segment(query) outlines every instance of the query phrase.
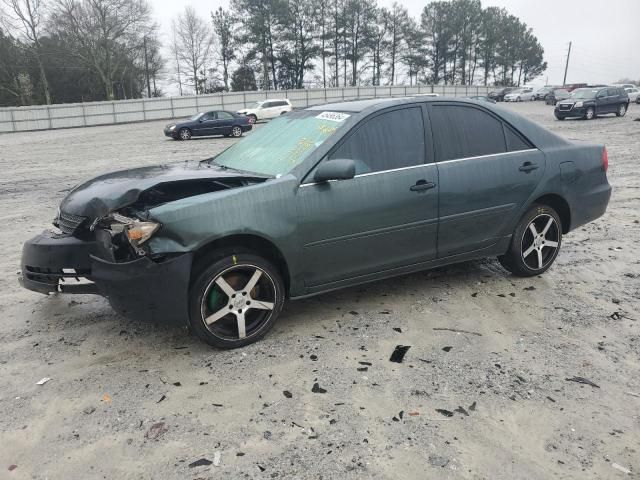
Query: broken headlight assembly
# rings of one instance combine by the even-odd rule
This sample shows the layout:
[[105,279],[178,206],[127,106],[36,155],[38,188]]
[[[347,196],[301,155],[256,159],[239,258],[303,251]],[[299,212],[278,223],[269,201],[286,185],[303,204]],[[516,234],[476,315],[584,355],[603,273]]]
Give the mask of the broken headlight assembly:
[[121,240],[126,239],[138,255],[145,255],[146,251],[141,246],[150,239],[153,235],[160,228],[161,224],[156,222],[127,217],[118,213],[113,213],[100,221],[110,233],[112,238]]

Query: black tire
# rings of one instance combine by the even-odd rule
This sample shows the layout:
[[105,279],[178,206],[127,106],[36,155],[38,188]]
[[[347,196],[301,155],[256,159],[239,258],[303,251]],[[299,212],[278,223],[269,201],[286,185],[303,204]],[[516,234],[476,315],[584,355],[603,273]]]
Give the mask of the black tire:
[[[562,225],[560,217],[554,209],[545,205],[533,204],[522,217],[513,234],[509,249],[506,254],[498,257],[499,262],[506,269],[517,276],[528,277],[542,274],[552,266],[560,250],[562,239]],[[530,225],[534,226],[533,231]]]
[[616,116],[621,117],[622,117],[626,114],[628,107],[628,105],[624,103],[620,104],[616,112]]
[[557,115],[556,113],[555,115],[556,119],[561,121],[565,120],[566,117]]
[[236,125],[232,127],[231,134],[229,134],[233,137],[238,138],[242,136],[243,132],[241,127]]
[[597,115],[594,107],[588,107],[586,111],[585,110],[584,119],[586,120],[590,120],[595,119]]
[[[283,307],[285,296],[285,290],[280,272],[268,260],[249,252],[226,251],[218,251],[198,262],[202,267],[193,272],[189,295],[189,311],[191,328],[198,337],[212,346],[226,349],[242,347],[260,339],[273,327]],[[259,270],[261,272],[254,286],[248,291],[244,291],[245,287]],[[222,288],[230,288],[234,296],[225,293]],[[241,332],[241,324],[240,315],[245,329],[244,338]],[[205,318],[215,318],[208,326]],[[222,287],[218,283],[220,277],[224,280]]]
[[188,128],[181,128],[179,132],[178,133],[180,139],[183,140],[190,140],[192,136],[192,133],[190,129]]

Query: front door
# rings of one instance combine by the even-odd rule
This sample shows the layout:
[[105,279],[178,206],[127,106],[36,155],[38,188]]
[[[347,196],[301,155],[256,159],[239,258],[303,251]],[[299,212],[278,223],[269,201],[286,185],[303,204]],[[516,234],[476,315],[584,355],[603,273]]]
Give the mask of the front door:
[[514,224],[520,207],[527,201],[541,179],[545,166],[545,155],[536,149],[511,127],[481,107],[467,105],[438,103],[429,106],[435,154],[439,175],[440,196],[439,205],[438,257],[441,258],[489,247],[511,233],[510,228]]
[[419,105],[388,110],[364,121],[350,131],[327,159],[352,159],[356,164],[356,177],[350,180],[313,183],[313,171],[298,189],[297,196],[301,241],[303,245],[302,262],[305,282],[308,287],[327,286],[335,282],[434,259],[436,252],[438,197],[438,175],[436,166],[431,162],[431,140],[425,141],[425,111]]
[[199,136],[210,135],[214,134],[216,127],[217,119],[216,112],[207,112],[200,118],[198,123],[195,126],[193,130],[194,135]]

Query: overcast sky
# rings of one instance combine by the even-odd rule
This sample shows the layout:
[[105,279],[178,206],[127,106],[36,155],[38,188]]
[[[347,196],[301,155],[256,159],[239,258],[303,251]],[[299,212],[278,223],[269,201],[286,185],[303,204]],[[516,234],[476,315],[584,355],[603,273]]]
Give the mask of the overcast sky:
[[[567,51],[569,42],[573,41],[567,82],[611,83],[625,77],[640,80],[640,59],[638,55],[640,44],[640,0],[566,0],[482,0],[483,7],[492,6],[504,7],[532,28],[544,48],[548,69],[535,83],[542,85],[547,81],[551,84],[562,84]],[[168,42],[171,20],[180,13],[185,5],[190,4],[205,18],[210,19],[210,12],[220,6],[228,7],[228,0],[149,0],[155,15],[166,34],[164,40]],[[399,2],[406,6],[414,17],[418,19],[423,8],[428,2],[424,0],[405,0]],[[377,0],[380,6],[390,6],[394,0]]]

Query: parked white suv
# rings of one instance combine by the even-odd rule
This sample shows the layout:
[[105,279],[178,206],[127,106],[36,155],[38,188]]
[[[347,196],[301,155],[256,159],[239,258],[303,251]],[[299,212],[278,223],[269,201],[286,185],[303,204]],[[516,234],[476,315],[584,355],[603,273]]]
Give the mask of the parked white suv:
[[268,99],[263,101],[259,101],[251,107],[239,110],[237,113],[249,117],[249,123],[253,124],[260,120],[271,119],[283,114],[291,111],[293,107],[288,99]]
[[532,88],[524,87],[526,88],[519,88],[508,93],[504,98],[504,102],[518,102],[528,100],[526,101],[531,101],[535,100],[535,95]]

